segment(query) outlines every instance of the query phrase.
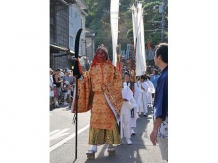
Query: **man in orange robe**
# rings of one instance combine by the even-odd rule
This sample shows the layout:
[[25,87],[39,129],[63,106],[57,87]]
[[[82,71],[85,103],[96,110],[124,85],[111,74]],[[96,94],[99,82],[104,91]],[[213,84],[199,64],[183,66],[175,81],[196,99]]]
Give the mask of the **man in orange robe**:
[[[117,124],[119,121],[119,117],[121,109],[123,103],[122,92],[122,79],[120,74],[116,67],[114,66],[108,58],[108,52],[103,44],[97,48],[90,70],[85,73],[82,78],[78,80],[78,97],[79,95],[78,104],[78,112],[83,112],[85,107],[85,111],[91,110],[90,126],[89,137],[89,143],[93,147],[86,153],[91,154],[97,152],[97,145],[109,144],[108,149],[112,151],[115,150],[113,144],[121,144],[121,140],[118,129]],[[80,87],[82,85],[85,87]]]

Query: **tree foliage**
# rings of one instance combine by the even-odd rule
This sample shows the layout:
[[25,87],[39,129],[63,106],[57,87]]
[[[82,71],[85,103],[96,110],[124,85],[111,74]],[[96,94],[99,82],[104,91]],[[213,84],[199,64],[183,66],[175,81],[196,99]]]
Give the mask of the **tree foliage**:
[[[105,11],[109,11],[110,7],[110,0],[84,0],[89,7],[87,11],[88,14],[86,18],[86,27],[96,32],[96,36],[95,40],[96,46],[103,43],[108,47],[110,57],[112,60],[112,41],[111,37],[110,18],[110,13]],[[162,21],[162,15],[158,11],[158,6],[156,10],[152,9],[156,5],[160,5],[162,2],[162,0],[143,0],[144,23],[145,44],[151,35],[152,39],[151,45],[155,45],[161,42],[161,23],[154,23],[154,21]],[[118,38],[118,44],[121,44],[122,49],[126,49],[126,44],[131,42],[133,37],[132,17],[132,13],[130,9],[131,5],[137,1],[135,0],[120,0],[121,5],[119,7],[119,18],[120,16],[118,28],[120,32],[119,31]],[[168,42],[168,33],[167,29],[168,25],[168,9],[166,6],[165,21],[165,41]]]

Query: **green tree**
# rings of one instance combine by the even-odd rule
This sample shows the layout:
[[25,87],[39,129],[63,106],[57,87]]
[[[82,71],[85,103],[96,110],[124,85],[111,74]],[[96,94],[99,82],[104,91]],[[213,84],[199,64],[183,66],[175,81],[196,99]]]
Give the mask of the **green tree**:
[[[86,18],[86,27],[96,32],[95,42],[97,46],[102,43],[108,47],[109,55],[110,59],[112,59],[112,45],[110,21],[110,12],[105,12],[105,9],[109,11],[110,7],[110,0],[84,0],[89,7],[87,11],[88,14]],[[146,43],[150,35],[152,39],[151,45],[153,46],[161,42],[161,24],[155,23],[153,21],[162,21],[162,15],[158,11],[158,9],[154,10],[153,7],[162,3],[162,0],[144,0],[143,3],[144,19],[145,41]],[[126,48],[126,44],[130,43],[133,37],[132,14],[130,7],[137,0],[120,0],[119,13],[120,18],[118,22],[119,22],[118,28],[120,32],[119,31],[118,38],[118,44],[121,44],[122,49]],[[168,9],[166,6],[165,21],[165,39],[167,43],[168,37]]]

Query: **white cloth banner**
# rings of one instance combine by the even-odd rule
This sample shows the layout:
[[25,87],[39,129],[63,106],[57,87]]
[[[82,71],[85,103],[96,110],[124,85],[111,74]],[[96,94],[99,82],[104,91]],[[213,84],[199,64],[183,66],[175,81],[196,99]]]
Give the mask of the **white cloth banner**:
[[[143,16],[143,12],[142,5],[143,4],[139,3],[137,5],[137,10],[135,24],[133,25],[135,28],[134,45],[136,41],[136,76],[140,76],[143,75],[146,70],[146,61],[145,52],[144,35],[144,29]],[[132,12],[134,12],[134,5],[132,8]],[[133,19],[135,19],[134,17],[134,13],[133,15]]]
[[114,66],[116,66],[117,60],[117,49],[118,33],[118,25],[119,9],[119,0],[111,0],[110,9],[111,30],[112,40],[113,57],[113,62],[112,62]]
[[136,30],[137,24],[136,26],[137,22],[136,24],[137,17],[136,19],[137,13],[137,11],[133,3],[132,8],[132,17],[133,31],[134,44],[134,48],[135,48],[136,40],[136,31],[137,29]]

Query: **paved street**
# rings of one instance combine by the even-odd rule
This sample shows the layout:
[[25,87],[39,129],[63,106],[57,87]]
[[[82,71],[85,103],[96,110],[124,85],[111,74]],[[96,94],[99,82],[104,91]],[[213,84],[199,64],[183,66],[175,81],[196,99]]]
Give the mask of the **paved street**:
[[[90,147],[88,144],[89,123],[90,117],[90,112],[84,113],[79,113],[78,124],[78,157],[75,163],[93,163],[91,162],[100,163],[161,163],[166,163],[166,161],[162,161],[160,153],[158,146],[153,146],[149,139],[150,133],[151,133],[153,120],[152,119],[152,113],[151,108],[149,108],[148,117],[141,115],[139,119],[137,119],[137,128],[135,129],[136,135],[131,136],[132,145],[127,145],[125,139],[123,139],[122,145],[118,145],[116,148],[116,156],[108,156],[107,150],[107,146],[105,145],[98,146],[98,150],[95,155],[96,159],[94,160],[86,160],[86,152]],[[75,125],[72,125],[73,114],[69,111],[63,108],[59,108],[52,111],[50,111],[50,163],[71,163],[74,161],[75,153]]]

